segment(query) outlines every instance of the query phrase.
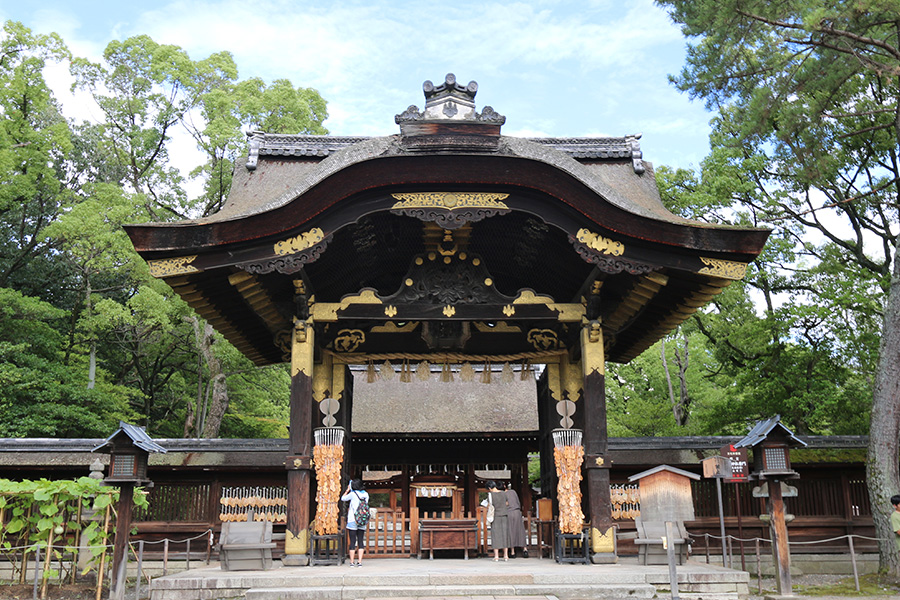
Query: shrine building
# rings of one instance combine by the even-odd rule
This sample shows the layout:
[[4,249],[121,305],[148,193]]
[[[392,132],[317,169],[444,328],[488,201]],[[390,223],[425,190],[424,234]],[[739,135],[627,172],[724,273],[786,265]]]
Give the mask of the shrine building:
[[[223,210],[204,219],[127,226],[128,235],[154,276],[164,279],[192,308],[257,365],[291,363],[289,450],[284,459],[287,475],[286,557],[300,560],[309,550],[311,521],[315,512],[314,429],[343,427],[344,477],[366,475],[371,486],[397,491],[397,508],[474,512],[485,478],[500,472],[527,496],[527,453],[540,451],[542,478],[552,490],[554,430],[583,432],[583,503],[593,562],[614,562],[604,379],[605,362],[629,362],[741,277],[761,251],[769,231],[696,222],[671,213],[662,205],[651,165],[643,160],[638,135],[613,138],[521,138],[501,135],[505,118],[488,106],[476,111],[477,83],[459,84],[451,73],[438,86],[426,80],[424,110],[412,105],[396,117],[398,134],[372,138],[251,133],[249,155],[235,169],[231,191]],[[468,389],[491,380],[506,384],[496,397]],[[392,379],[396,382],[381,389],[374,382]],[[416,388],[415,380],[442,382]],[[366,430],[354,428],[354,414]]]

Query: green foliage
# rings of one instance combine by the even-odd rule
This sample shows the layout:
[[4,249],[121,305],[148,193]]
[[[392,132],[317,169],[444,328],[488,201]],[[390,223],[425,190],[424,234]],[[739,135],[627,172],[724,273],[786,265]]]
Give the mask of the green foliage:
[[[102,520],[111,514],[105,510],[119,500],[119,491],[87,476],[74,480],[33,480],[15,481],[0,479],[0,513],[6,514],[7,524],[0,531],[0,554],[17,569],[16,550],[23,549],[30,554],[39,548],[45,553],[48,546],[52,547],[54,563],[65,557],[77,554],[79,546],[89,547],[94,558],[86,566],[84,572],[97,568],[100,556],[111,544],[115,531],[114,527],[104,527]],[[146,495],[139,489],[134,489],[133,501],[137,507],[147,507]],[[59,573],[54,569],[42,570],[43,579],[58,579]],[[97,514],[94,519],[86,520],[92,514]]]

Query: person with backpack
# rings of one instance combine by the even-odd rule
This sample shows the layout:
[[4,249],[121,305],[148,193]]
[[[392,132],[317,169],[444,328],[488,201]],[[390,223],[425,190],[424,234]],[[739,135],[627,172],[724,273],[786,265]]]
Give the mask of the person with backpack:
[[365,490],[361,479],[354,479],[349,482],[345,494],[341,497],[341,501],[349,501],[349,507],[347,515],[347,528],[349,539],[349,550],[350,566],[360,567],[365,548],[365,532],[368,527],[369,515],[369,495]]

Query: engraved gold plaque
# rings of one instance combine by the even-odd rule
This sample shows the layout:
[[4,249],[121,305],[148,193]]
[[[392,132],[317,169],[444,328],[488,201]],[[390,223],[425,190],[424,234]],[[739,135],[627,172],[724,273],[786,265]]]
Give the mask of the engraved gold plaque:
[[741,280],[746,276],[747,264],[738,262],[704,257],[700,256],[700,260],[707,266],[699,270],[699,273],[732,280]]
[[624,244],[599,235],[586,229],[580,229],[576,234],[576,239],[590,248],[600,253],[616,256],[621,256],[624,252]]
[[311,247],[320,242],[324,239],[324,232],[319,228],[314,228],[297,236],[275,243],[273,247],[275,254],[280,255],[284,255],[293,254]]
[[396,193],[391,196],[399,201],[392,206],[391,210],[411,208],[441,208],[451,210],[466,208],[482,208],[509,209],[503,201],[510,195],[503,193],[451,192],[419,192],[417,193]]
[[201,270],[189,264],[198,257],[195,255],[165,259],[153,260],[148,261],[151,276],[158,278],[162,278],[176,275],[180,275],[198,272]]

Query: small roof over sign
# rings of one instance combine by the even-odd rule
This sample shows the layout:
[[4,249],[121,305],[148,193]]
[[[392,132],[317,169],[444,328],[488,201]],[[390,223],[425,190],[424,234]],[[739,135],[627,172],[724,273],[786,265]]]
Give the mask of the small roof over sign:
[[651,475],[664,471],[666,471],[693,479],[697,480],[702,479],[700,475],[672,467],[668,465],[661,465],[629,477],[629,481],[633,482]]
[[797,437],[785,426],[780,421],[780,415],[775,415],[774,417],[757,422],[747,435],[742,439],[734,444],[734,448],[747,447],[753,447],[764,441],[775,428],[779,428],[783,434],[787,436],[790,441],[798,445],[807,446],[807,443]]
[[161,446],[152,440],[146,432],[145,428],[133,425],[120,421],[118,430],[108,437],[103,443],[92,449],[92,453],[112,445],[113,440],[122,435],[127,435],[131,440],[134,445],[148,452],[161,453],[167,453],[166,449]]

